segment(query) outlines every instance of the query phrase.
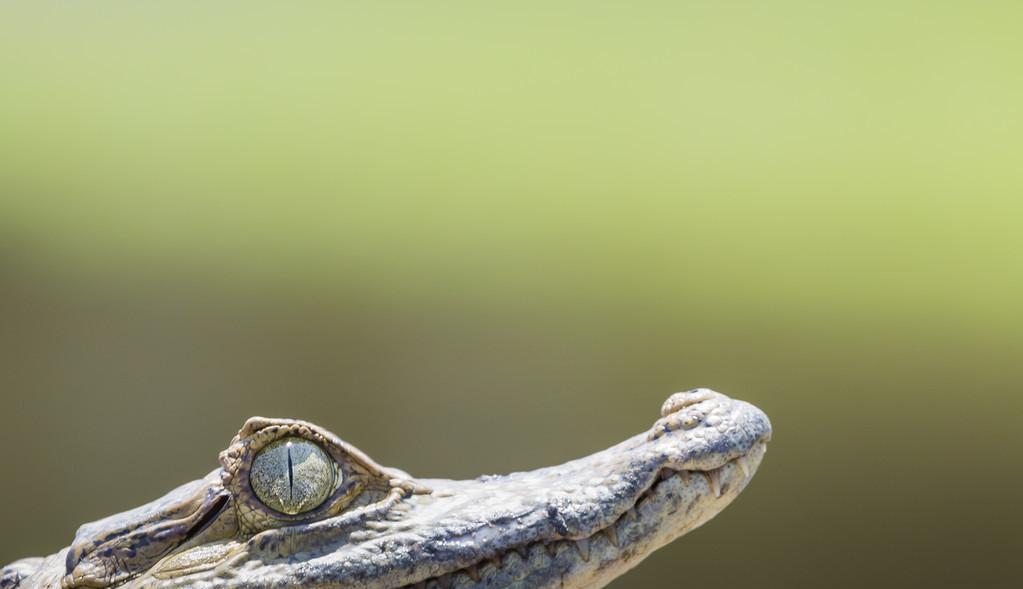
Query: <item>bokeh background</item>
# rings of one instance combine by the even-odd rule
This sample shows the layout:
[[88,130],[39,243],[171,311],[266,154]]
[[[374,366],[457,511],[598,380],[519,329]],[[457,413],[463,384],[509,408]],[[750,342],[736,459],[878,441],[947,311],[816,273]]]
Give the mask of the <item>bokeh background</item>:
[[746,493],[710,524],[657,553],[612,587],[1006,587],[1018,581],[1022,511],[1023,217],[1023,9],[1018,2],[856,2],[235,2],[6,2],[0,5],[0,451],[0,562],[54,551],[69,542],[78,524],[143,503],[215,467],[215,457],[248,415],[297,416],[326,426],[383,462],[423,476],[470,477],[548,465],[595,451],[649,427],[670,392],[705,385],[756,403],[770,414],[777,433],[761,471]]

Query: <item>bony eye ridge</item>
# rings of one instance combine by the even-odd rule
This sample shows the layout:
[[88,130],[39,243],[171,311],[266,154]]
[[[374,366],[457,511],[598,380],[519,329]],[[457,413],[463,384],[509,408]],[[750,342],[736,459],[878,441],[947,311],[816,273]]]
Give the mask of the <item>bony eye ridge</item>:
[[294,515],[310,511],[322,505],[336,488],[340,474],[334,461],[320,446],[306,439],[297,437],[287,437],[270,443],[258,453],[253,461],[249,477],[253,493],[268,507],[283,514]]

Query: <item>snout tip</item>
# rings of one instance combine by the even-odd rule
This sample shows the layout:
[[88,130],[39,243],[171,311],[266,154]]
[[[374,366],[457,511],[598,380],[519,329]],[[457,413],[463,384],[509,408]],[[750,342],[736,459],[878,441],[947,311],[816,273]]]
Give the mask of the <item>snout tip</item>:
[[653,442],[667,437],[672,440],[670,446],[680,454],[692,458],[701,457],[701,461],[713,455],[730,459],[747,452],[759,443],[770,441],[773,434],[771,422],[763,411],[753,405],[707,388],[697,388],[672,394],[664,403],[661,409],[662,417],[655,422],[647,437],[648,441]]

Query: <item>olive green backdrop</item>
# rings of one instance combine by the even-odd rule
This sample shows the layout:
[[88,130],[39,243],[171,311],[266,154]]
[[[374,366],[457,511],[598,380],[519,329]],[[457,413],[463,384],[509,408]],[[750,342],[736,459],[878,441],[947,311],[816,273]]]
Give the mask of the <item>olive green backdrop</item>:
[[759,475],[733,507],[612,585],[616,589],[657,587],[1005,587],[1021,556],[1023,328],[1023,115],[1023,9],[1018,2],[284,2],[4,2],[0,18],[0,561],[55,551],[69,542],[78,524],[142,503],[215,467],[215,457],[248,415],[295,416],[321,423],[383,462],[422,476],[464,477],[538,467],[595,451],[649,427],[669,392],[705,385],[753,402],[769,412],[777,433]]

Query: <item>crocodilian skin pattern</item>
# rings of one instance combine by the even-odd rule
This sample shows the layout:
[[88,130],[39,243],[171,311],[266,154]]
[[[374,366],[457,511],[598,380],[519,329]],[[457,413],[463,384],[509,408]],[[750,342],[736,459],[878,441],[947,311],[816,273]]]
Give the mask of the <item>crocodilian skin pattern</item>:
[[[220,457],[221,467],[204,478],[182,486],[150,504],[82,526],[70,546],[48,557],[23,559],[3,568],[0,589],[105,587],[207,588],[334,587],[350,589],[441,588],[600,588],[633,567],[654,550],[708,521],[741,493],[761,462],[772,431],[766,415],[751,405],[703,388],[671,395],[652,429],[596,454],[555,467],[465,481],[416,479],[403,472],[378,465],[357,449],[317,426],[296,420],[251,418]],[[336,462],[336,489],[319,507],[290,516],[267,508],[252,491],[249,474],[254,457],[272,441],[296,437],[315,442]]]

